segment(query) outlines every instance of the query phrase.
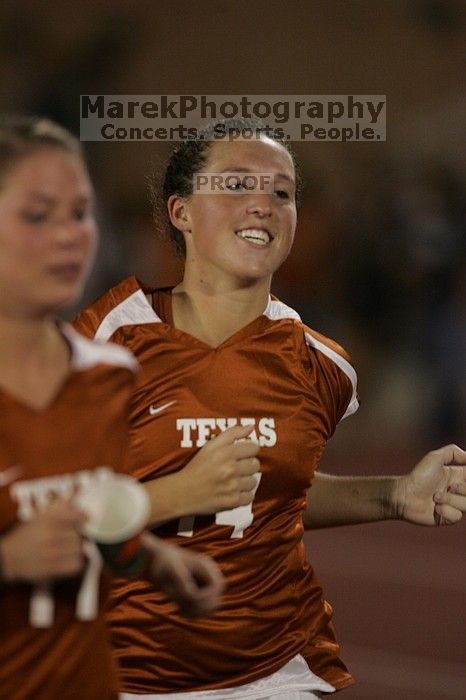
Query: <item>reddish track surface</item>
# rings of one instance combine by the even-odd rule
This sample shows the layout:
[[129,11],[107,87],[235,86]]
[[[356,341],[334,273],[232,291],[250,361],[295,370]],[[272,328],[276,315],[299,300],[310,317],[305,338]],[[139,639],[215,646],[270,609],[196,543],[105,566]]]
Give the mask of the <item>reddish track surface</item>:
[[357,685],[340,693],[335,697],[350,700],[466,700],[466,521],[454,527],[438,529],[424,528],[393,522],[316,531],[305,535],[307,553],[323,586],[327,598],[334,606],[334,619],[342,649],[342,657],[357,678]]

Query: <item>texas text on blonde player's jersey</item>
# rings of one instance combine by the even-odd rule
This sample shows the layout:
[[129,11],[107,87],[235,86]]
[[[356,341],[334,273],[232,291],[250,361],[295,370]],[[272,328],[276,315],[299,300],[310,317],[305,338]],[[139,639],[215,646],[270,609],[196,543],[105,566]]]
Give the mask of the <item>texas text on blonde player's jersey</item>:
[[[63,326],[62,331],[71,348],[71,371],[57,395],[45,409],[36,410],[0,388],[0,533],[4,533],[18,522],[30,520],[58,494],[65,497],[79,490],[79,485],[99,476],[98,466],[108,465],[121,472],[127,445],[129,405],[134,386],[135,359],[122,347],[93,343],[69,328]],[[76,577],[53,585],[54,624],[46,629],[34,628],[28,623],[32,586],[25,584],[3,584],[0,593],[0,698],[6,700],[113,700],[117,698],[117,679],[102,611],[94,621],[81,622],[76,619],[77,594],[83,579]],[[101,601],[108,591],[108,581],[104,581],[100,591]]]
[[142,481],[170,474],[184,466],[208,438],[238,421],[253,423],[260,444],[261,478],[252,506],[169,523],[158,531],[214,557],[228,579],[223,605],[213,617],[195,621],[179,618],[174,607],[145,582],[117,583],[110,620],[122,673],[123,687],[127,692],[151,693],[215,689],[243,684],[271,674],[299,653],[305,657],[312,671],[339,689],[353,682],[339,656],[331,619],[332,612],[311,567],[305,560],[302,515],[313,473],[324,446],[341,418],[357,410],[356,374],[340,346],[304,327],[295,311],[271,298],[265,313],[214,349],[172,326],[170,290],[144,290],[135,278],[129,278],[108,292],[75,320],[79,331],[129,347],[142,366],[133,403],[129,470]]

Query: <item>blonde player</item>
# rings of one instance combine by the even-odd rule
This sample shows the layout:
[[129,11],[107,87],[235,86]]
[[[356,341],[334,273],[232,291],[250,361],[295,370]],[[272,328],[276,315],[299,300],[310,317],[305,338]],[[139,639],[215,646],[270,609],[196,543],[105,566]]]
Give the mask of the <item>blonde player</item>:
[[[272,139],[255,124],[232,121],[207,129],[199,140],[182,143],[173,153],[164,178],[163,199],[169,215],[172,239],[185,257],[184,279],[174,288],[149,289],[131,277],[112,289],[78,318],[77,328],[101,340],[111,340],[134,351],[143,368],[141,382],[134,397],[130,470],[152,490],[153,524],[164,523],[159,532],[184,546],[197,548],[215,558],[228,581],[223,605],[212,618],[198,622],[180,619],[171,604],[145,581],[116,585],[109,620],[121,673],[123,700],[175,698],[179,700],[309,699],[344,688],[354,681],[339,656],[328,604],[311,565],[305,560],[303,529],[395,518],[425,525],[455,523],[466,509],[466,453],[452,445],[428,454],[406,477],[346,478],[320,474],[316,471],[321,453],[340,420],[357,410],[356,374],[343,348],[304,325],[295,311],[270,295],[272,276],[290,252],[295,231],[297,178],[293,158],[284,144]],[[229,436],[234,424],[252,427],[249,453],[235,454]],[[272,190],[251,185],[255,174],[269,174],[273,183]],[[209,193],[192,188],[211,174],[217,178]],[[219,194],[218,182],[224,175],[226,185]]]
[[[129,403],[134,387],[136,363],[130,352],[120,347],[93,343],[53,317],[55,312],[78,297],[93,258],[97,235],[93,212],[93,191],[78,143],[68,132],[45,120],[11,118],[0,121],[0,621],[0,698],[7,700],[112,700],[117,698],[116,676],[102,610],[108,588],[108,575],[100,576],[102,564],[79,534],[85,518],[73,503],[81,488],[102,477],[101,464],[121,471],[126,447]],[[144,536],[145,547],[137,550],[125,561],[164,589],[191,615],[208,612],[218,605],[223,583],[211,561],[166,545],[149,534]]]

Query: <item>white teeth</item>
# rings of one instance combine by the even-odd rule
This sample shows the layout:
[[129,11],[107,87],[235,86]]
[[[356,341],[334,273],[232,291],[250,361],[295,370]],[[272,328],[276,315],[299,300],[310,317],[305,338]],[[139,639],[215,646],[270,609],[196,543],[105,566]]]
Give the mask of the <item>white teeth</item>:
[[236,235],[252,242],[259,245],[265,245],[270,242],[271,238],[268,232],[264,230],[258,229],[245,229],[236,232]]

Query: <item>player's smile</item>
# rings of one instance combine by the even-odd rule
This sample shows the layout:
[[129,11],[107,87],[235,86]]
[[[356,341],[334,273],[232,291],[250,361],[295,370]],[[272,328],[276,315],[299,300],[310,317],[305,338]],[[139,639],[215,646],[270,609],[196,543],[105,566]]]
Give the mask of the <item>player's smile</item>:
[[270,245],[273,240],[273,236],[267,228],[255,226],[257,227],[248,227],[235,231],[235,235],[249,243],[261,247]]

